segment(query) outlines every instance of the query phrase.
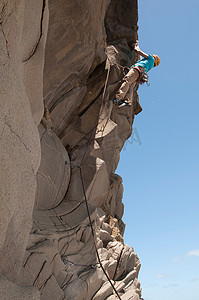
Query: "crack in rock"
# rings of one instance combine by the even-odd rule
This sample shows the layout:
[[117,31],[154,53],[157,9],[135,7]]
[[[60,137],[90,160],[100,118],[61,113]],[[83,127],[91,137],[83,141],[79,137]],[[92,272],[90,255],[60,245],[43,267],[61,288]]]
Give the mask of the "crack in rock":
[[22,61],[22,63],[26,63],[29,59],[30,60],[37,50],[43,34],[43,23],[45,11],[46,5],[46,0],[43,0],[42,10],[41,14],[40,27],[40,34],[37,42],[34,46],[30,54],[29,55],[27,59],[26,57],[26,59]]
[[4,3],[0,13],[0,26],[3,22],[3,15],[7,5],[7,3]]
[[5,125],[7,125],[7,126],[11,132],[13,134],[17,137],[24,146],[26,150],[30,153],[31,153],[31,151],[24,142],[18,134],[14,132],[10,125],[6,122],[8,121],[5,121]]
[[8,40],[6,38],[5,32],[4,32],[2,23],[0,23],[1,27],[1,30],[5,40],[6,46],[6,50],[8,58],[10,59],[9,49],[8,44]]
[[44,261],[44,263],[43,263],[41,268],[36,278],[33,283],[33,287],[35,285],[37,280],[38,280],[39,277],[47,262],[48,261]]

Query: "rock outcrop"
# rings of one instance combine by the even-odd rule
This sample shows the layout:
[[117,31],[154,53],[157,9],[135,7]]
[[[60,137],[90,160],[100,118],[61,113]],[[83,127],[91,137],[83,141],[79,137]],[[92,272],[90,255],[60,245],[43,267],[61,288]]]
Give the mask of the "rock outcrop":
[[[0,59],[1,63],[0,140],[0,189],[0,299],[41,300],[113,300],[118,298],[112,286],[113,285],[122,300],[137,300],[141,299],[141,290],[138,278],[140,262],[132,247],[124,245],[123,236],[125,225],[122,220],[123,210],[122,196],[123,190],[121,177],[114,173],[118,164],[121,150],[125,142],[131,135],[134,116],[141,111],[136,88],[131,106],[120,108],[113,101],[124,74],[124,68],[137,59],[136,55],[129,45],[137,39],[137,0],[55,0],[0,0]],[[97,258],[96,247],[100,260]]]

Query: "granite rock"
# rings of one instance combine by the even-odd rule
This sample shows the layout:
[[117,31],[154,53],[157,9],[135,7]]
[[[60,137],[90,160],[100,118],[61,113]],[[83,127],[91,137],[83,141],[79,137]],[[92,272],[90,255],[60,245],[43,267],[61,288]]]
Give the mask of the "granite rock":
[[[11,1],[4,0],[0,2],[0,60],[1,64],[0,77],[1,94],[0,113],[0,123],[1,127],[0,140],[1,145],[0,150],[0,198],[0,273],[8,279],[16,282],[18,278],[32,224],[32,214],[34,203],[36,188],[36,175],[40,162],[40,144],[37,126],[40,123],[43,112],[43,83],[44,51],[45,41],[47,32],[48,14],[48,8],[47,3],[40,0],[33,1],[26,1],[22,0],[18,1],[13,0]],[[42,18],[42,35],[40,39],[40,26]],[[38,41],[40,45],[37,47]]]
[[141,289],[138,277],[140,262],[132,247],[124,244],[123,236],[125,225],[122,220],[123,212],[123,190],[122,179],[115,172],[124,143],[130,136],[135,115],[140,111],[137,90],[135,89],[131,107],[119,108],[113,101],[124,74],[123,66],[128,66],[136,61],[137,57],[128,44],[137,40],[137,0],[66,0],[35,0],[1,0],[0,5],[0,61],[2,67],[0,71],[1,100],[0,107],[0,183],[0,292],[5,300],[19,299],[42,300],[62,300],[115,299],[115,295],[107,276],[118,291],[121,299],[141,299]]
[[35,203],[35,209],[50,209],[60,204],[64,197],[68,188],[69,183],[70,179],[70,162],[68,154],[62,143],[55,133],[51,130],[47,130],[40,124],[39,129],[41,144],[41,161],[39,169],[37,173],[37,187]]

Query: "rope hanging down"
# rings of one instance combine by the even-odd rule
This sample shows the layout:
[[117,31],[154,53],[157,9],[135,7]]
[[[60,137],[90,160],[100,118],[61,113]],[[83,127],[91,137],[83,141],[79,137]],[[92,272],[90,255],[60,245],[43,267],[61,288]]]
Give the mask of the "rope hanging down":
[[[82,185],[82,188],[86,205],[86,208],[89,220],[95,250],[97,256],[98,262],[103,272],[113,289],[116,295],[119,300],[122,300],[115,287],[108,275],[101,262],[96,243],[95,234],[94,228],[93,227],[91,218],[89,210],[88,201],[87,199],[85,187],[83,179],[82,170],[82,166],[88,147],[91,141],[96,127],[98,123],[98,118],[97,118],[92,131],[91,132],[84,154],[79,165],[72,165],[71,163],[71,167],[79,169],[80,173],[80,177]],[[110,66],[109,64],[106,79],[102,96],[101,104],[101,108],[104,102],[108,81],[110,73]],[[117,264],[113,280],[114,280],[122,254],[123,250],[122,248]],[[125,68],[130,69],[122,66],[116,63],[114,64],[117,65],[123,69],[124,76],[125,74],[124,70]],[[87,267],[87,266],[92,268],[95,266],[93,265],[82,265],[78,264],[78,266],[83,266]],[[65,222],[61,222],[64,229],[65,228],[64,223]],[[61,221],[59,217],[56,215],[57,218]],[[107,56],[108,60],[110,59]],[[67,162],[64,163],[68,164]]]
[[[96,118],[95,125],[94,123],[93,130],[91,132],[90,137],[88,141],[87,146],[85,150],[84,154],[81,160],[80,166],[82,166],[84,159],[85,158],[88,147],[89,146],[91,141],[96,127],[98,123],[98,118]],[[106,89],[107,87],[109,77],[110,73],[110,67],[109,65],[108,69],[105,83],[103,92],[102,96],[101,105],[102,108],[103,101],[104,103]]]
[[[94,246],[95,250],[99,264],[104,274],[111,285],[113,289],[119,300],[122,300],[120,296],[117,291],[103,266],[101,261],[100,258],[97,247],[96,242],[95,236],[95,232],[93,227],[89,209],[88,202],[86,194],[85,186],[84,184],[82,172],[82,164],[84,159],[89,145],[91,140],[94,133],[95,127],[96,127],[98,123],[98,119],[97,118],[93,129],[91,133],[90,138],[89,140],[80,164],[81,165],[77,166],[79,169],[81,182],[82,184],[82,188],[86,205],[86,208],[89,220]],[[109,77],[110,73],[110,67],[109,65],[104,88],[101,104],[101,107],[104,101],[106,91]]]
[[[85,150],[84,154],[81,160],[81,163],[77,165],[71,165],[71,167],[79,169],[80,173],[80,177],[82,185],[82,188],[86,205],[86,208],[89,220],[94,246],[98,262],[104,274],[112,287],[115,294],[119,300],[122,300],[115,287],[108,275],[101,262],[97,247],[96,242],[95,236],[95,232],[93,227],[91,218],[89,210],[88,202],[86,194],[86,191],[83,179],[82,171],[82,167],[84,159],[85,158],[88,147],[89,146],[91,141],[96,127],[98,123],[98,118],[97,118],[92,131],[91,132],[90,137],[88,141],[87,146]],[[109,65],[107,73],[106,79],[102,96],[101,104],[101,108],[104,102],[105,96],[106,91],[109,77],[110,73],[110,65]],[[115,273],[117,272],[117,270],[119,262],[118,262]],[[94,267],[94,265],[89,265],[89,267]],[[65,228],[64,224],[62,222],[63,227]],[[115,276],[117,274],[114,274],[114,278]],[[67,162],[64,163],[68,164]],[[120,260],[121,256],[119,259]]]
[[80,174],[82,185],[82,187],[84,195],[86,206],[87,211],[89,219],[89,221],[91,229],[92,237],[93,237],[94,245],[98,261],[101,268],[104,274],[108,280],[117,296],[119,300],[122,300],[113,284],[110,279],[101,262],[98,251],[96,243],[95,234],[93,227],[91,218],[89,210],[87,198],[84,183],[83,181],[82,170],[80,166],[79,171],[80,169]]

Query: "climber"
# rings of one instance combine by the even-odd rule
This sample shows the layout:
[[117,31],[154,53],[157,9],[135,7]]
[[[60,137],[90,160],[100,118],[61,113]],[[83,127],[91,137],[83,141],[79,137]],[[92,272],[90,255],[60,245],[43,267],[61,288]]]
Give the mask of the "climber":
[[131,45],[134,49],[139,55],[143,57],[143,59],[138,60],[130,69],[123,79],[123,82],[117,94],[116,93],[116,98],[115,102],[119,104],[119,108],[120,107],[128,105],[131,105],[131,103],[133,95],[133,91],[136,83],[149,81],[148,80],[147,72],[153,68],[154,67],[158,66],[160,62],[160,58],[156,55],[149,55],[140,50],[139,45],[137,40],[136,43]]

